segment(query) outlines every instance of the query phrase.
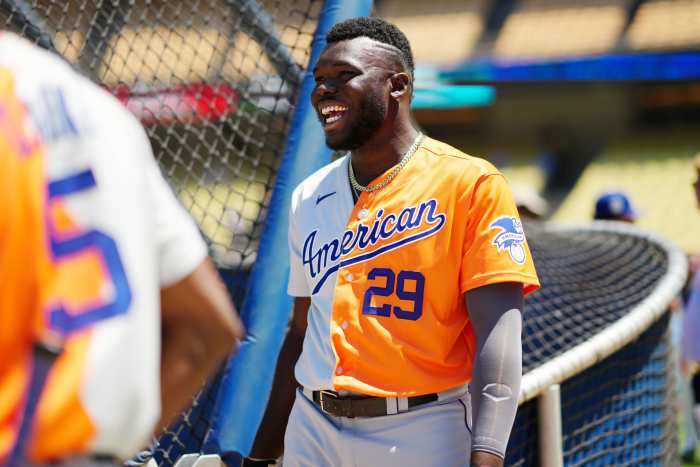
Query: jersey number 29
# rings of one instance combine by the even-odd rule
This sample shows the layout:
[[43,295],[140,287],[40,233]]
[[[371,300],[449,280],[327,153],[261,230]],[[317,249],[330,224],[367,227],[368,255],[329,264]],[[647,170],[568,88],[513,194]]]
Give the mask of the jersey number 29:
[[[366,315],[389,317],[392,312],[398,319],[416,320],[422,317],[425,280],[424,276],[420,272],[403,270],[396,275],[393,270],[386,268],[376,268],[371,270],[367,276],[368,280],[384,278],[386,283],[383,287],[375,286],[369,287],[365,293],[363,303],[362,312]],[[399,306],[393,306],[389,303],[379,306],[372,306],[373,297],[387,297],[395,294],[401,300],[413,302],[413,310],[404,310]]]

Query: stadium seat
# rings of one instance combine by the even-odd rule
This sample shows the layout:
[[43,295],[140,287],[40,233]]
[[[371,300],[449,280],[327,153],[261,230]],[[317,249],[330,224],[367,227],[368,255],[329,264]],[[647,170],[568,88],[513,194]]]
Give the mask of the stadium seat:
[[436,0],[428,2],[409,2],[398,0],[388,0],[380,3],[378,13],[389,21],[397,25],[406,35],[411,43],[416,63],[436,65],[447,65],[459,63],[471,54],[483,29],[483,14],[487,2],[483,0],[465,2],[461,0]]
[[643,3],[628,31],[627,38],[628,46],[634,50],[653,50],[675,48],[686,48],[697,47],[700,43],[700,0],[663,0],[661,1],[648,1]]
[[[626,19],[626,2],[622,0],[605,1],[593,0],[583,0],[575,2],[558,0],[535,0],[524,2],[519,2],[515,9],[507,19],[494,45],[493,52],[495,57],[501,59],[540,59],[556,57],[589,55],[607,52],[615,45],[623,29]],[[595,34],[591,33],[591,28],[595,28]]]
[[603,191],[616,189],[625,190],[639,214],[638,224],[642,227],[662,234],[676,242],[687,252],[700,251],[700,212],[694,198],[691,183],[694,178],[692,166],[692,157],[698,150],[697,141],[692,134],[678,131],[671,133],[652,132],[638,133],[610,145],[599,159],[589,165],[574,188],[553,216],[553,221],[580,224],[591,221],[596,197]]

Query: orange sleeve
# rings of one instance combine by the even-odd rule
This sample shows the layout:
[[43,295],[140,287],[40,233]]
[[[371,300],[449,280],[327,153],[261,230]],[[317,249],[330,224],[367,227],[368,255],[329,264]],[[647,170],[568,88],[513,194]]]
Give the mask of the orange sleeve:
[[43,286],[48,278],[48,265],[45,252],[46,246],[43,211],[43,159],[24,124],[24,109],[14,93],[13,77],[6,68],[0,67],[0,166],[0,323],[0,417],[0,465],[14,444],[24,408],[24,402],[30,376],[28,369],[32,346],[43,328],[42,300]]
[[461,205],[468,213],[460,274],[460,289],[461,293],[480,286],[503,282],[519,282],[523,284],[525,295],[540,287],[535,268],[510,189],[504,177],[499,172],[480,176],[472,191],[464,194]]

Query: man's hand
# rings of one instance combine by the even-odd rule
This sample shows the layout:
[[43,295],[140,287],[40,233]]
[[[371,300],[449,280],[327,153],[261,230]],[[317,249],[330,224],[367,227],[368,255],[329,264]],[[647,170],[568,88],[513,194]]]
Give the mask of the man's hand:
[[688,360],[684,358],[681,358],[680,368],[681,372],[684,376],[689,378],[694,376],[694,374],[698,372],[698,363],[693,361]]

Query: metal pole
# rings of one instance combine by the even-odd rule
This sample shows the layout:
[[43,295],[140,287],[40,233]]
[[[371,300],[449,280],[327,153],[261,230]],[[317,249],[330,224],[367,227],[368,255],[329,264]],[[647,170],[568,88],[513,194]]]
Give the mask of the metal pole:
[[541,467],[563,467],[563,448],[562,431],[561,410],[560,387],[557,383],[545,389],[540,395],[538,399],[539,458]]

